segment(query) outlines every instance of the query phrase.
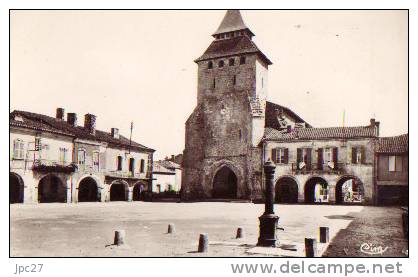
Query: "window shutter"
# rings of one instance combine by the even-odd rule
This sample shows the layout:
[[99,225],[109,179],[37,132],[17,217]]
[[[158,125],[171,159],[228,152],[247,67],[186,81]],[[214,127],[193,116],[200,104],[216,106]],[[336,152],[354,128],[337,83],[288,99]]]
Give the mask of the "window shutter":
[[357,162],[357,148],[353,147],[352,150],[352,164],[356,164]]
[[366,147],[362,147],[361,150],[361,160],[362,164],[365,164],[366,162],[366,156],[365,151],[366,153],[365,148]]
[[339,148],[335,147],[333,149],[333,156],[334,168],[337,169],[338,167],[338,149]]
[[299,164],[302,160],[302,150],[301,148],[297,148],[297,166],[299,169]]
[[322,170],[323,168],[323,148],[319,148],[318,151],[318,161],[317,163],[318,169]]
[[289,156],[289,150],[290,149],[286,148],[284,150],[284,159],[283,163],[286,164],[288,164]]
[[306,166],[308,170],[311,168],[312,156],[312,148],[307,148],[307,164]]
[[17,145],[18,141],[16,140],[14,140],[13,143],[13,158],[15,158],[16,160],[17,156]]
[[277,161],[277,149],[275,148],[272,149],[271,158],[274,163],[278,162]]

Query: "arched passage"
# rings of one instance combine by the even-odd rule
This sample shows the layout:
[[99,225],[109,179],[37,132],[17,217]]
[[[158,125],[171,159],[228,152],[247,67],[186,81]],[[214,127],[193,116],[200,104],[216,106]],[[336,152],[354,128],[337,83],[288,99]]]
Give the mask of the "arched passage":
[[336,203],[341,204],[346,203],[344,204],[353,203],[362,203],[364,200],[364,188],[363,184],[360,179],[354,176],[344,176],[337,182],[335,191],[336,195]]
[[100,200],[100,193],[99,191],[97,182],[91,177],[86,177],[81,180],[79,184],[78,191],[78,202],[99,202]]
[[110,201],[127,201],[128,199],[129,188],[127,183],[119,180],[112,182],[110,189]]
[[293,179],[289,177],[282,177],[276,182],[275,191],[275,201],[278,203],[297,203],[298,201],[298,186],[297,182]]
[[137,183],[133,188],[133,193],[132,200],[134,201],[138,201],[142,200],[142,192],[144,191],[145,187],[145,185],[141,183]]
[[9,173],[9,201],[11,204],[16,203],[23,203],[24,201],[24,184],[22,178],[18,175],[14,173]]
[[217,198],[232,199],[237,198],[237,177],[233,171],[228,167],[224,166],[218,170],[213,180],[213,195],[212,193],[213,198]]
[[325,179],[324,179],[320,177],[311,177],[305,184],[304,193],[305,199],[305,203],[321,203],[328,202],[329,198],[329,194],[328,185]]
[[38,187],[38,201],[41,203],[45,203],[60,202],[65,203],[67,198],[67,190],[66,186],[58,176],[52,175],[47,175],[40,180]]

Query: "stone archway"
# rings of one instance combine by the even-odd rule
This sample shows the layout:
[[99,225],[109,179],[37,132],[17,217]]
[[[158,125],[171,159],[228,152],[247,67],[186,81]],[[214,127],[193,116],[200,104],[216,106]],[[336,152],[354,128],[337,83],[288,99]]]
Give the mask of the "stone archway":
[[213,179],[213,191],[212,196],[213,198],[230,199],[237,199],[237,188],[238,184],[236,175],[229,167],[225,165],[218,169]]
[[90,177],[85,177],[79,182],[78,191],[78,202],[100,202],[100,192],[98,184],[94,178]]
[[113,181],[110,187],[110,201],[128,201],[129,188],[128,184],[124,181],[120,180]]
[[10,172],[9,175],[9,202],[10,204],[19,203],[23,203],[24,201],[24,185],[23,180],[18,174]]
[[139,182],[134,185],[133,190],[132,201],[138,201],[142,200],[142,194],[145,189],[145,185],[143,183]]
[[329,193],[328,184],[326,180],[321,177],[311,177],[311,178],[307,180],[304,187],[304,191],[305,203],[327,203],[329,200]]
[[50,173],[41,179],[38,185],[38,203],[47,203],[58,202],[65,203],[67,199],[67,188],[65,183],[58,177]]
[[343,176],[337,181],[335,191],[335,198],[337,204],[352,204],[356,203],[358,204],[364,202],[364,187],[362,181],[358,177],[354,176]]
[[275,188],[275,201],[278,203],[297,203],[298,201],[298,184],[293,178],[285,176],[287,177],[282,177],[277,180]]

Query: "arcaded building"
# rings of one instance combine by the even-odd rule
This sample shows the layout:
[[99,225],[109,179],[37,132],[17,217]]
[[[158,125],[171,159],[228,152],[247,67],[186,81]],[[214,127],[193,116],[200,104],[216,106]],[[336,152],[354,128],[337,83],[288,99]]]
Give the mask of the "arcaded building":
[[183,160],[182,195],[183,199],[236,199],[259,200],[263,199],[263,174],[262,165],[269,159],[275,163],[276,202],[295,203],[350,203],[371,204],[376,203],[376,179],[375,156],[376,147],[379,137],[379,123],[373,118],[363,126],[343,127],[315,128],[289,108],[268,101],[268,70],[272,63],[268,58],[255,44],[252,39],[254,34],[245,24],[238,10],[228,10],[218,30],[213,34],[214,40],[200,58],[195,60],[198,67],[197,105],[186,122],[185,145]]
[[120,135],[116,127],[107,132],[96,129],[96,115],[86,114],[84,118],[84,124],[79,124],[75,113],[68,113],[66,117],[63,108],[57,108],[55,117],[24,111],[13,111],[10,115],[10,203],[85,202],[126,201],[139,200],[146,191],[151,190],[152,178],[152,163],[154,150]]

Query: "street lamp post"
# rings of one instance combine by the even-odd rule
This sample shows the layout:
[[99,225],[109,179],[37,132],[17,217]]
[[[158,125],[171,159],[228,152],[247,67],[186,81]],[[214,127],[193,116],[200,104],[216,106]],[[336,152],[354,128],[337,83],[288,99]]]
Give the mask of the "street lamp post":
[[274,214],[274,179],[275,165],[270,159],[264,164],[265,180],[265,211],[262,216],[259,217],[260,223],[260,228],[258,241],[257,246],[272,247],[278,246],[279,242],[276,237],[276,233],[279,217]]

